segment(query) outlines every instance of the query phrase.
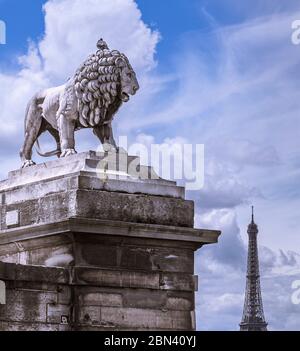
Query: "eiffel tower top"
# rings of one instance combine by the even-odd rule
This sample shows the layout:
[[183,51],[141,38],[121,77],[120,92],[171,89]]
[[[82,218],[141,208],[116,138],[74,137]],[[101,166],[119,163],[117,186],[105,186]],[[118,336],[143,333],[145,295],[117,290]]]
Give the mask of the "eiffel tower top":
[[254,220],[254,206],[252,206],[252,218],[251,222],[248,226],[248,231],[247,229],[248,234],[258,234],[258,227]]

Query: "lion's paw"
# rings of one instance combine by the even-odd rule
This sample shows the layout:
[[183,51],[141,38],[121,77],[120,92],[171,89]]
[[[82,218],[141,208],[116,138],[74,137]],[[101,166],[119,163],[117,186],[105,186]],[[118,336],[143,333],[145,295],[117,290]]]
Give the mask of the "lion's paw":
[[28,160],[24,161],[24,162],[22,166],[22,169],[27,168],[31,166],[33,166],[37,164],[33,161],[31,160]]
[[74,149],[67,149],[63,150],[60,156],[60,158],[62,158],[77,154],[76,150]]
[[119,152],[119,148],[116,145],[108,143],[104,143],[103,146],[103,148],[104,152],[113,153],[117,153]]

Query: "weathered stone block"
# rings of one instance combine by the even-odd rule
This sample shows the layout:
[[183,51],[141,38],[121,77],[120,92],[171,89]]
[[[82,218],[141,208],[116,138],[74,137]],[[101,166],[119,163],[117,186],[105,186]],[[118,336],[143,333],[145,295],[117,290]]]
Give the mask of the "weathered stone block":
[[78,319],[79,324],[96,325],[100,325],[101,323],[101,318],[100,307],[96,305],[95,306],[91,305],[93,306],[81,306],[79,316],[79,321]]
[[81,243],[80,248],[80,259],[79,264],[81,263],[95,266],[104,267],[118,267],[118,252],[119,248],[114,245],[108,245],[107,240],[104,244],[91,241],[87,243],[85,242]]
[[137,328],[145,330],[161,329],[187,330],[192,330],[192,321],[190,312],[182,311],[173,311],[163,312],[159,310],[128,308],[119,309],[121,308],[101,307],[101,323],[112,324],[116,328],[124,328],[133,329]]
[[195,291],[195,284],[194,277],[193,275],[177,273],[171,273],[167,272],[165,273],[161,273],[160,282],[160,288],[164,290],[169,290],[188,291]]
[[81,284],[108,287],[131,288],[140,288],[155,289],[159,289],[159,273],[147,273],[131,271],[104,270],[88,268],[81,267],[77,267],[74,271],[74,282]]
[[166,308],[169,310],[176,310],[193,311],[195,308],[194,298],[194,294],[191,292],[189,293],[177,291],[173,292],[174,291],[169,291],[167,294],[167,299]]
[[79,303],[84,306],[104,306],[121,307],[123,304],[123,298],[121,293],[117,294],[118,293],[111,293],[97,292],[93,291],[95,292],[89,292],[83,293],[79,295]]
[[129,222],[140,223],[158,224],[185,227],[192,227],[194,222],[194,206],[192,201],[186,201],[181,199],[167,198],[156,196],[116,193],[112,193],[101,191],[79,190],[77,193],[77,208],[76,215],[81,217],[105,219]]
[[71,321],[70,320],[70,316],[71,312],[70,309],[70,305],[48,303],[47,306],[47,323],[56,324],[62,324],[64,321],[64,317],[67,322]]
[[44,269],[40,269],[40,267],[22,265],[24,266],[17,265],[15,268],[15,279],[23,281],[31,281],[35,282],[42,281],[46,281],[49,283],[64,283],[68,282],[69,278],[68,272],[62,269],[56,268],[48,268],[44,267]]
[[64,305],[70,305],[72,302],[72,288],[73,287],[64,285],[60,285],[56,287],[57,293],[57,303]]
[[34,323],[38,322],[45,323],[46,321],[46,306],[39,303],[38,297],[32,294],[28,294],[20,301],[13,301],[12,303],[5,305],[0,305],[0,312],[1,320],[15,322],[23,322],[25,323],[30,322]]
[[1,321],[0,319],[0,331],[43,331],[48,332],[53,331],[53,332],[61,330],[59,326],[54,324],[38,323],[28,323],[24,321],[20,321],[20,322],[16,321],[12,322],[13,321]]
[[151,291],[144,289],[136,289],[132,290],[126,289],[123,294],[123,307],[146,309],[159,309],[163,310],[166,309],[167,297],[166,292],[153,290]]

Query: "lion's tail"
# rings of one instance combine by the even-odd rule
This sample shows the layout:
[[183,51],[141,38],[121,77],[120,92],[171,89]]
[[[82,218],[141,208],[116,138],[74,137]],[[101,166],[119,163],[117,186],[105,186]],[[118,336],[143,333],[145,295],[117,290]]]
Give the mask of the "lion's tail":
[[39,105],[43,102],[44,98],[41,95],[41,93],[38,93],[31,99],[27,106],[25,117],[24,125],[24,129],[25,133],[28,132],[28,128],[32,128],[32,126],[36,124],[36,122],[40,117],[40,107]]
[[35,148],[38,155],[42,157],[47,157],[58,156],[61,152],[59,148],[58,148],[55,150],[43,153],[40,146],[39,140],[37,139],[35,144]]

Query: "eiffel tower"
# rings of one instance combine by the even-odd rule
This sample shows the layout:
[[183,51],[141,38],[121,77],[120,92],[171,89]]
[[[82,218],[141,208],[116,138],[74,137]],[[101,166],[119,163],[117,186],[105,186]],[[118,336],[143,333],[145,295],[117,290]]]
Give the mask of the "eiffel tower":
[[257,244],[257,238],[258,230],[257,226],[254,221],[254,211],[252,205],[252,220],[248,227],[249,244],[248,251],[247,276],[245,299],[242,321],[240,324],[240,331],[267,331],[267,324],[265,320],[262,301],[260,284],[259,265],[258,253]]

